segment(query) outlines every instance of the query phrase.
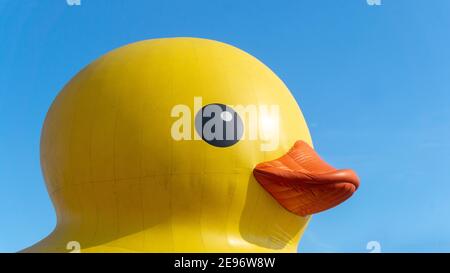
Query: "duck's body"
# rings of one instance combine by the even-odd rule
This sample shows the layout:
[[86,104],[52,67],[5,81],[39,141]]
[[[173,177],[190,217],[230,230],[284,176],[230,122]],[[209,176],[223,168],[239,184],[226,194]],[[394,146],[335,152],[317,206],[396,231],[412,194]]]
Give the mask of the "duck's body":
[[[61,92],[50,109],[43,129],[41,145],[41,159],[48,190],[56,208],[58,225],[47,238],[24,251],[33,252],[67,252],[67,242],[78,241],[82,252],[295,252],[300,238],[309,220],[288,210],[257,182],[252,170],[258,163],[278,158],[285,154],[298,139],[312,146],[307,125],[295,100],[281,80],[257,59],[234,47],[210,40],[189,38],[175,38],[143,41],[117,49],[98,59],[78,74]],[[222,147],[211,145],[202,140],[175,139],[171,130],[180,115],[174,114],[174,106],[179,105],[193,106],[194,98],[202,98],[202,104],[247,105],[278,105],[280,121],[277,147],[271,150],[260,149],[267,140],[243,138],[233,145]],[[192,112],[190,132],[194,132],[194,117]]]

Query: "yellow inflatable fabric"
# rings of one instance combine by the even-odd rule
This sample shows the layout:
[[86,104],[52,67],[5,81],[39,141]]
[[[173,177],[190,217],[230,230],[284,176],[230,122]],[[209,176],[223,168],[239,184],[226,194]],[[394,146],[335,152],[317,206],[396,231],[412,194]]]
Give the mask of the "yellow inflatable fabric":
[[[53,103],[46,117],[41,140],[41,163],[48,191],[56,209],[57,224],[53,232],[41,241],[22,251],[27,252],[69,252],[67,243],[75,241],[81,248],[81,252],[296,252],[299,241],[310,219],[296,215],[282,207],[254,178],[252,171],[256,164],[282,156],[298,139],[312,145],[307,125],[296,101],[282,81],[267,67],[255,58],[232,46],[212,40],[193,38],[166,38],[137,42],[112,51],[93,62],[76,75],[63,89]],[[192,107],[200,97],[202,106],[210,104],[237,105],[279,105],[279,138],[275,149],[262,149],[264,140],[246,137],[227,147],[218,147],[200,139],[180,140],[173,137],[173,126],[181,115],[174,112],[174,106],[181,105]],[[195,135],[195,120],[193,112],[190,123],[182,123]]]

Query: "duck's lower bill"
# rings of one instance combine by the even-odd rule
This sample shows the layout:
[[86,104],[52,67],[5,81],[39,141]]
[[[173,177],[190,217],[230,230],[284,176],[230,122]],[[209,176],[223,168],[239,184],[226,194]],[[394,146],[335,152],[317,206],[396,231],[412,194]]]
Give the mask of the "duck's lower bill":
[[303,141],[297,141],[291,149],[283,156],[277,159],[259,164],[254,168],[253,173],[257,181],[285,208],[293,213],[301,216],[305,216],[320,212],[334,207],[348,199],[356,191],[359,186],[359,178],[353,170],[347,169],[337,170],[320,158],[313,148]]

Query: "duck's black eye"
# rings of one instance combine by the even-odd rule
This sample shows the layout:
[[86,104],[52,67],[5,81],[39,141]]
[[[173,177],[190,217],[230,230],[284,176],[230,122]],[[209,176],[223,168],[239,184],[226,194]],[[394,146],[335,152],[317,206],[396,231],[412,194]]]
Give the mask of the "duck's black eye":
[[223,104],[209,104],[203,107],[195,116],[195,127],[197,132],[205,142],[217,147],[228,147],[235,144],[242,138],[243,132],[243,123],[237,112],[236,112],[230,107]]

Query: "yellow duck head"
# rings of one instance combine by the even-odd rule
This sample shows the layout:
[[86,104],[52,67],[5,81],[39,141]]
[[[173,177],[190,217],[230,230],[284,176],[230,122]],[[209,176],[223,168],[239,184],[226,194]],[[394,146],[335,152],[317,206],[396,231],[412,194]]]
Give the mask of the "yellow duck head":
[[44,123],[41,140],[41,163],[48,191],[56,209],[57,225],[50,235],[23,251],[28,252],[68,252],[67,246],[75,240],[83,252],[294,252],[312,214],[335,206],[351,196],[358,186],[358,179],[352,171],[335,169],[320,159],[313,149],[307,125],[295,100],[283,82],[268,68],[254,57],[232,46],[211,40],[192,38],[168,38],[137,42],[115,50],[103,56],[85,68],[66,85],[52,104]]

